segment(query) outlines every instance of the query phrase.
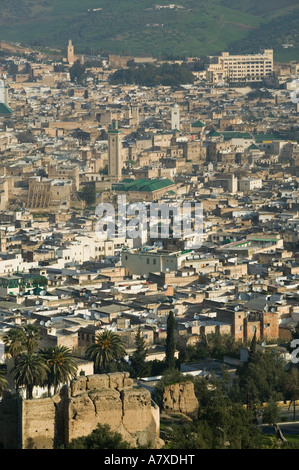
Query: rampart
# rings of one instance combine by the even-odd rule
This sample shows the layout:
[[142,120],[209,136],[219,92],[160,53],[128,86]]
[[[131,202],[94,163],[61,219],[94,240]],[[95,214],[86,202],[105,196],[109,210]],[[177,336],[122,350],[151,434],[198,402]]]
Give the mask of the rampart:
[[63,386],[59,394],[53,397],[27,400],[21,397],[17,399],[6,393],[0,403],[0,447],[7,449],[52,449],[57,445],[66,444],[75,438],[88,435],[96,428],[97,424],[108,424],[112,430],[120,433],[127,442],[134,446],[140,445],[156,447],[159,440],[159,408],[152,402],[150,392],[142,388],[133,388],[133,382],[128,373],[112,373],[98,375],[80,376],[70,382],[69,386]]

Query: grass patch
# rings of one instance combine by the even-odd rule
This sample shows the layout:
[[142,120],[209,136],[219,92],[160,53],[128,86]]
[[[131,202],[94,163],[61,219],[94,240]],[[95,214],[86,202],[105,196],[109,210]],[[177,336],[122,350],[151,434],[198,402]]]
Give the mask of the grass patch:
[[[185,0],[178,2],[184,9],[155,9],[156,0],[116,0],[112,3],[104,0],[56,0],[51,2],[47,0],[2,0],[1,30],[1,39],[19,42],[33,46],[48,46],[62,49],[66,55],[67,42],[71,38],[78,53],[90,53],[91,43],[95,53],[115,53],[133,55],[152,55],[160,57],[166,54],[180,56],[213,54],[228,49],[231,43],[238,43],[249,37],[256,27],[262,39],[257,42],[258,51],[264,45],[267,32],[262,28],[274,14],[276,20],[287,16],[288,9],[295,8],[298,1],[286,0],[283,9],[280,0],[266,0],[262,2],[255,0],[238,0]],[[281,28],[274,27],[280,38],[289,34],[288,21],[282,21]],[[103,8],[98,12],[87,11],[95,8]],[[296,57],[296,51],[292,50],[289,55]],[[298,8],[292,16],[299,15]]]

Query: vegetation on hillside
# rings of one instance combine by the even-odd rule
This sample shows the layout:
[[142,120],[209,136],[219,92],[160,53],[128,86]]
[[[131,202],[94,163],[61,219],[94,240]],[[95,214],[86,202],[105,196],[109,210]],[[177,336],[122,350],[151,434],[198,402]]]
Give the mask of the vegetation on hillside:
[[[162,422],[163,438],[168,449],[255,449],[276,448],[281,449],[298,448],[298,443],[286,439],[277,423],[279,419],[277,400],[296,400],[299,396],[299,372],[295,366],[290,368],[285,365],[279,354],[267,349],[263,351],[257,349],[254,339],[251,344],[248,362],[238,367],[236,377],[233,381],[228,371],[224,369],[221,378],[211,375],[207,378],[203,377],[184,376],[178,371],[167,371],[154,390],[153,397],[163,410],[163,395],[165,387],[170,384],[188,380],[194,382],[194,390],[199,404],[197,417],[192,420],[182,420],[177,425],[175,420],[168,419],[166,428],[163,424],[164,418],[162,414]],[[266,439],[258,425],[260,423],[273,425],[276,433]],[[262,406],[266,401],[269,406]]]
[[[248,37],[252,48],[267,47],[269,40],[276,47],[280,48],[282,43],[290,39],[298,43],[296,32],[299,10],[297,0],[264,0],[260,3],[256,0],[244,0],[240,3],[236,0],[183,0],[178,3],[183,8],[156,8],[157,2],[153,0],[116,0],[112,3],[105,0],[87,0],[83,2],[76,0],[63,0],[54,2],[49,0],[2,0],[1,5],[1,39],[19,42],[40,47],[51,46],[66,51],[67,41],[71,38],[78,52],[84,53],[92,56],[105,53],[118,53],[122,55],[153,56],[161,58],[166,55],[171,55],[176,57],[212,54],[232,48],[238,48],[243,52],[249,46],[246,42]],[[282,51],[295,55],[296,50]],[[98,11],[91,10],[99,7]]]

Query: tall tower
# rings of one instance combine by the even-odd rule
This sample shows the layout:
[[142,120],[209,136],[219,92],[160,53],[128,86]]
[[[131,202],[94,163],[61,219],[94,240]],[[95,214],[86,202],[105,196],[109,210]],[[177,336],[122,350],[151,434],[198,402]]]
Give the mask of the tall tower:
[[131,105],[132,124],[134,126],[139,126],[139,109],[138,105]]
[[233,174],[231,174],[229,178],[228,185],[228,191],[231,193],[236,193],[238,190],[238,178]]
[[180,109],[178,104],[176,103],[175,103],[172,108],[171,111],[171,130],[180,130]]
[[74,47],[72,43],[72,40],[69,40],[67,51],[67,59],[69,64],[72,65],[74,64],[75,60]]
[[3,80],[0,80],[0,103],[2,103],[8,106],[8,87]]
[[121,132],[118,128],[118,122],[113,120],[112,125],[108,130],[108,175],[112,178],[117,180],[121,179],[122,173],[122,167],[123,161],[122,163],[121,146]]

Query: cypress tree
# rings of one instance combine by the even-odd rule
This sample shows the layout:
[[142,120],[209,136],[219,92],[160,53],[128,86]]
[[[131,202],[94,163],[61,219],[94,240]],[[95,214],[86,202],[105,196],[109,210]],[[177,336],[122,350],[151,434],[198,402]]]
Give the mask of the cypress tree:
[[135,342],[136,349],[130,359],[136,377],[142,377],[142,376],[147,374],[149,369],[149,365],[147,364],[145,358],[146,360],[147,351],[145,341],[141,333],[140,326],[136,335]]
[[174,336],[175,328],[175,319],[173,311],[170,311],[170,312],[167,319],[167,327],[166,348],[166,354],[165,361],[167,369],[175,369],[175,365],[176,361],[175,356],[175,340]]

